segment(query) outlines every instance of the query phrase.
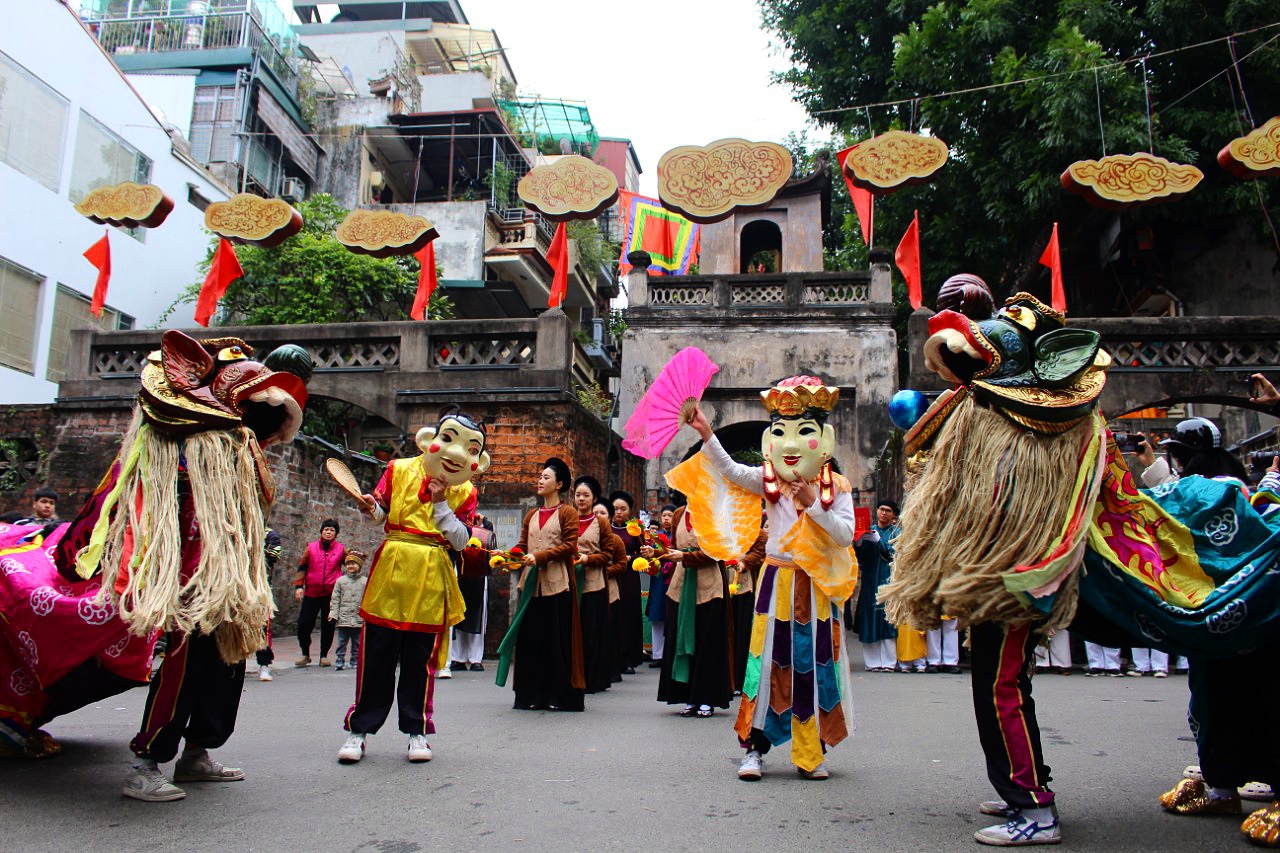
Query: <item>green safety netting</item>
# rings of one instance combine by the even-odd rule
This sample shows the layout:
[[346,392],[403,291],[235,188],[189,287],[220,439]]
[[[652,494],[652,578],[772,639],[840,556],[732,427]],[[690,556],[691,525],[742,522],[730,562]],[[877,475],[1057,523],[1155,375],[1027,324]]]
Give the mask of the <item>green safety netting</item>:
[[[526,137],[535,142],[539,150],[546,154],[574,153],[592,157],[598,145],[599,138],[585,103],[555,99],[540,99],[499,100],[498,104],[506,115],[512,131],[518,137]],[[569,151],[564,150],[564,140],[567,140]]]

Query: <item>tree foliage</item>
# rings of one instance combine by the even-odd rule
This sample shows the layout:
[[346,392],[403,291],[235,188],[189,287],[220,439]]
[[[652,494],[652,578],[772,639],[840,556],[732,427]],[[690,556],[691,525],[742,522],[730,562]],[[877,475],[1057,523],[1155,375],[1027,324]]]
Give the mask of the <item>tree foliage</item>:
[[[273,249],[242,245],[235,249],[245,276],[230,284],[220,303],[224,325],[259,325],[398,320],[408,319],[415,294],[420,263],[410,256],[381,259],[352,253],[334,238],[334,232],[348,212],[326,194],[318,194],[296,205],[305,222],[301,232]],[[438,290],[432,295],[428,308],[428,319],[446,319],[452,316],[452,303]],[[176,304],[194,303],[202,282],[197,281],[186,289]],[[216,236],[200,272],[206,273],[217,244]]]
[[[1055,221],[1060,222],[1065,267],[1076,273],[1077,290],[1068,292],[1074,309],[1116,309],[1114,290],[1099,286],[1119,273],[1102,268],[1114,255],[1104,242],[1115,237],[1116,215],[1089,207],[1060,188],[1058,175],[1075,160],[1107,153],[1146,151],[1198,166],[1207,176],[1188,200],[1121,214],[1121,237],[1143,226],[1170,241],[1190,227],[1212,233],[1245,211],[1263,239],[1265,218],[1258,208],[1271,202],[1265,182],[1237,182],[1216,165],[1215,154],[1227,141],[1280,112],[1280,46],[1275,0],[871,0],[760,0],[764,21],[794,65],[778,77],[817,120],[853,141],[892,129],[923,130],[949,143],[953,159],[928,183],[877,200],[877,243],[893,245],[917,208],[921,214],[927,299],[946,276],[965,270],[983,275],[998,294],[1026,288],[1047,296],[1047,273],[1036,263]],[[1261,27],[1234,39],[1239,81],[1227,41],[1170,53],[1165,52]],[[931,95],[994,86],[948,97]],[[861,106],[906,100],[890,106]],[[1254,121],[1245,113],[1245,95]]]

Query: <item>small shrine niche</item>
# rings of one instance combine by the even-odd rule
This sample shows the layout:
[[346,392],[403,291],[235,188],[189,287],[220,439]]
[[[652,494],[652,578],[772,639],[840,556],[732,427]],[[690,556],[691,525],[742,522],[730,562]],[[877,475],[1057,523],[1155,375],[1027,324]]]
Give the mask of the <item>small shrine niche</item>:
[[739,240],[740,256],[739,274],[747,274],[767,272],[772,273],[781,272],[783,268],[782,248],[783,240],[781,228],[774,222],[766,220],[754,220],[743,226]]

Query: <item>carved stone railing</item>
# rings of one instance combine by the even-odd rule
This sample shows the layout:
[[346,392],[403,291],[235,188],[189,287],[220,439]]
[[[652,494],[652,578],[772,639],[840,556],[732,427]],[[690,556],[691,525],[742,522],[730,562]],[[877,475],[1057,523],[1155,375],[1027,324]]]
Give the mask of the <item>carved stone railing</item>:
[[[703,277],[695,276],[650,277],[647,284],[647,306],[658,309],[703,306],[718,308],[778,307],[811,308],[867,306],[873,303],[871,277],[866,273],[810,273],[801,274]],[[632,307],[639,307],[633,300]]]
[[[308,389],[312,395],[352,402],[397,424],[402,421],[397,412],[410,399],[434,404],[454,396],[479,393],[490,396],[541,394],[553,396],[573,393],[574,383],[591,383],[602,375],[573,338],[571,321],[562,311],[549,311],[535,318],[237,327],[183,330],[195,337],[237,336],[246,340],[260,357],[286,342],[305,347],[317,365]],[[161,330],[110,332],[82,329],[73,331],[66,380],[60,385],[59,400],[89,404],[96,400],[119,405],[136,394],[136,382],[148,354],[160,346]]]

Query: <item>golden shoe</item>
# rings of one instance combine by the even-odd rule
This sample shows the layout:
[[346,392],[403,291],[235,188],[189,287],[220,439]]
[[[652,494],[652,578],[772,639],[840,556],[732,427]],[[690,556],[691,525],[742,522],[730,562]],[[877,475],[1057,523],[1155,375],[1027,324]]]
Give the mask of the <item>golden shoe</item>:
[[1252,843],[1271,848],[1280,848],[1280,800],[1264,808],[1251,813],[1243,822],[1241,830]]
[[1206,787],[1202,781],[1184,778],[1172,789],[1159,797],[1162,808],[1171,813],[1189,815],[1241,815],[1241,802],[1237,794],[1227,798],[1210,798]]

